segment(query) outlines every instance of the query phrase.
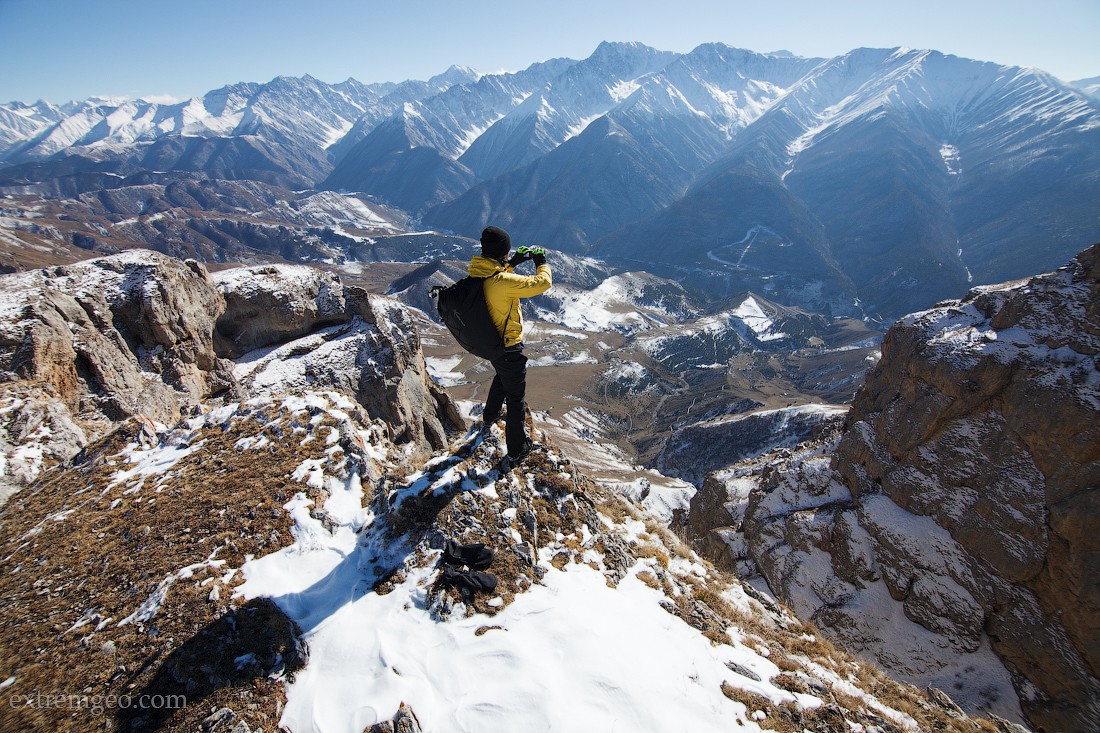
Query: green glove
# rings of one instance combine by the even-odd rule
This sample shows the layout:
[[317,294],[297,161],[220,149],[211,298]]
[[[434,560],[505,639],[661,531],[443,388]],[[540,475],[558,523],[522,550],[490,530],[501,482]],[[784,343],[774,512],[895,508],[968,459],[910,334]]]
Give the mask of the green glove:
[[509,261],[508,264],[514,267],[529,259],[534,260],[537,264],[541,264],[545,262],[545,250],[540,247],[534,247],[522,246],[517,248],[516,252]]

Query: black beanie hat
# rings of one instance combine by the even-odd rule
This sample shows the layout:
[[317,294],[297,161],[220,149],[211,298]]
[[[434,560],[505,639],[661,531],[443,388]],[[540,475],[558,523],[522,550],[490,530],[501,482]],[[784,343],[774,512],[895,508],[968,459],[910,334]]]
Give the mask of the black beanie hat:
[[483,230],[480,240],[482,247],[482,255],[495,259],[501,260],[506,257],[510,249],[510,238],[507,232],[500,228],[493,226],[489,226]]

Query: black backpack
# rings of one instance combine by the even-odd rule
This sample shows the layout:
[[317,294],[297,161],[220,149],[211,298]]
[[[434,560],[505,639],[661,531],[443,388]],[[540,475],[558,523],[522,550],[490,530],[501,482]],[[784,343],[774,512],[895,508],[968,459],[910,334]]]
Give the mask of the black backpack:
[[437,298],[437,310],[443,322],[461,346],[473,355],[492,361],[504,354],[503,340],[489,313],[484,293],[484,279],[468,276],[447,287],[435,286],[430,291],[430,295]]

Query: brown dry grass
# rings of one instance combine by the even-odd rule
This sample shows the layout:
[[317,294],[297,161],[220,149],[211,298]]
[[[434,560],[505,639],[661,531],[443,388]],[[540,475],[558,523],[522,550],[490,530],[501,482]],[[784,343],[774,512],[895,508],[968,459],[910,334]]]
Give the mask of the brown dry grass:
[[[802,733],[807,730],[816,733],[850,733],[853,723],[861,725],[866,729],[899,730],[897,726],[867,706],[862,699],[834,691],[828,693],[825,703],[817,708],[803,708],[793,702],[787,701],[776,704],[764,696],[723,682],[721,690],[726,697],[745,706],[745,716],[750,717],[755,713],[763,713],[765,717],[757,722],[761,727],[781,733]],[[901,710],[913,718],[922,732],[942,731],[946,733],[996,733],[997,729],[990,721],[974,719],[959,720],[948,715],[940,709],[929,709],[922,707],[913,711]],[[805,692],[809,686],[796,675],[784,673],[771,680],[779,686],[792,692]]]
[[[82,731],[103,728],[113,716],[135,730],[193,731],[213,707],[229,706],[251,726],[275,730],[282,693],[263,673],[226,675],[209,665],[228,653],[265,655],[275,646],[294,645],[293,625],[274,607],[244,611],[231,598],[234,581],[222,584],[228,568],[240,568],[247,555],[260,556],[291,542],[288,517],[281,507],[302,486],[289,477],[302,460],[324,456],[321,440],[305,447],[284,437],[265,450],[240,453],[233,445],[241,436],[259,432],[259,425],[248,420],[241,430],[203,432],[204,446],[175,465],[175,477],[157,494],[150,479],[140,492],[125,494],[126,486],[109,487],[113,473],[124,466],[116,454],[141,431],[133,421],[88,448],[81,466],[45,473],[37,483],[16,495],[0,512],[0,598],[0,678],[15,678],[0,704],[0,730]],[[171,679],[181,679],[189,704],[184,709],[155,711],[143,719],[121,710],[76,710],[7,704],[18,696],[79,695],[91,699],[169,689]],[[214,554],[227,565],[199,568],[192,577],[175,580],[157,614],[148,623],[117,624],[136,610],[165,579],[188,565],[203,563]],[[225,633],[226,618],[262,615],[261,628],[283,631],[243,636]],[[72,511],[62,521],[42,520],[63,511]],[[92,623],[72,629],[81,617],[92,617]]]
[[669,555],[655,545],[647,544],[639,544],[634,550],[635,554],[640,558],[651,558],[655,559],[661,567],[667,569],[669,566],[670,560]]
[[622,524],[628,519],[641,521],[644,515],[632,501],[620,495],[610,494],[596,506],[598,511],[606,516],[615,524]]
[[[767,698],[747,690],[723,683],[720,690],[726,697],[745,706],[745,717],[752,719],[755,714],[763,713],[766,717],[757,721],[760,726],[778,733],[801,733],[808,728],[805,712],[796,705],[789,702],[776,705]],[[841,717],[838,722],[845,727],[816,728],[812,729],[839,733],[850,729]]]

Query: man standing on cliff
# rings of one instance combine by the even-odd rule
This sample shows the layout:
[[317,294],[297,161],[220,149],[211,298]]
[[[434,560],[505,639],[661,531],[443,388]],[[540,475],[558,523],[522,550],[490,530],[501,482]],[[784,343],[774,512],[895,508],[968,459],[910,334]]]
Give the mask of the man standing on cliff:
[[[506,407],[505,433],[507,450],[506,469],[515,464],[537,446],[526,435],[525,421],[526,357],[523,352],[523,327],[520,300],[544,293],[552,287],[552,274],[543,249],[522,247],[509,260],[510,238],[507,232],[495,226],[490,226],[483,230],[480,240],[483,254],[473,256],[467,272],[471,277],[484,278],[484,293],[490,315],[502,338],[505,349],[503,355],[491,361],[495,375],[484,406],[482,430],[487,430],[499,419],[502,409]],[[532,276],[514,274],[514,268],[530,258],[536,266],[536,274]]]

